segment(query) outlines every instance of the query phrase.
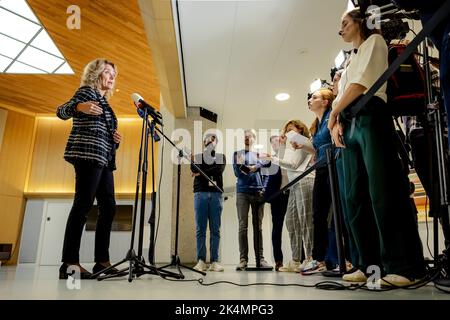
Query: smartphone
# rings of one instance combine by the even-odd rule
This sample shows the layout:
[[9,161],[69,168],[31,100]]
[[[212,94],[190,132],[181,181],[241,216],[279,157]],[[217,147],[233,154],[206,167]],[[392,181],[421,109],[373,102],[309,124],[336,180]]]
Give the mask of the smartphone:
[[247,175],[248,175],[251,171],[249,167],[243,164],[239,166],[240,171]]

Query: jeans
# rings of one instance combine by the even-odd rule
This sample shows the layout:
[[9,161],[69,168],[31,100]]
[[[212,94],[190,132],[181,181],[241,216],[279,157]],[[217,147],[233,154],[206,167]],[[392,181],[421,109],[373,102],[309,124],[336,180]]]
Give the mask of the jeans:
[[194,195],[194,203],[196,227],[197,253],[197,259],[200,260],[206,261],[206,231],[208,222],[209,220],[210,238],[210,262],[217,262],[219,257],[220,231],[221,221],[221,217],[223,206],[223,201],[222,194],[218,192],[196,192]]
[[95,197],[97,200],[99,211],[95,234],[95,262],[109,262],[109,254],[110,236],[112,223],[116,210],[116,204],[114,194],[114,187],[113,172],[105,166],[101,167],[86,161],[80,161],[74,164],[76,177],[75,194],[74,202],[67,221],[63,247],[62,262],[69,263],[78,263],[80,246],[83,229],[87,219],[87,216],[93,205]]

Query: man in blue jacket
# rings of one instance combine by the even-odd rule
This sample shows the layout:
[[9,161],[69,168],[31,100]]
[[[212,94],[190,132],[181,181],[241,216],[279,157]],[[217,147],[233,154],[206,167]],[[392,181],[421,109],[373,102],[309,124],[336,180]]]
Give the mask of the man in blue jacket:
[[263,165],[256,152],[250,151],[256,139],[256,133],[254,129],[245,130],[245,149],[233,153],[233,167],[235,175],[237,178],[237,186],[236,203],[239,222],[239,230],[238,235],[239,241],[240,261],[236,269],[238,271],[247,269],[248,259],[248,239],[247,235],[248,229],[248,215],[249,209],[251,206],[255,257],[259,257],[260,267],[266,268],[271,266],[265,261],[263,253],[262,224],[264,213],[264,200],[263,196],[264,192],[263,181],[260,170]]

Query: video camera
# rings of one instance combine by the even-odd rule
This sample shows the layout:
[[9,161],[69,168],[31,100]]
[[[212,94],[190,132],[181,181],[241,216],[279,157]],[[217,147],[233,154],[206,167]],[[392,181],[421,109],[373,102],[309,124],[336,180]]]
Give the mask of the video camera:
[[355,7],[359,7],[362,16],[368,19],[372,19],[372,23],[378,24],[377,27],[381,28],[381,33],[388,44],[394,39],[404,39],[410,30],[408,23],[402,20],[405,18],[409,19],[420,20],[419,12],[411,7],[407,7],[411,10],[407,11],[403,10],[397,6],[395,0],[351,0]]

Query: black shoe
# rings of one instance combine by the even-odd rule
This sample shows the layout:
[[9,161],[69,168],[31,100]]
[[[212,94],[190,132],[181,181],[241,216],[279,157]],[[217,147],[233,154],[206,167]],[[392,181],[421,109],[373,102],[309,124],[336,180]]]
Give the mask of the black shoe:
[[[96,263],[93,268],[93,274],[96,274],[103,271],[104,270],[110,267],[110,264],[109,266],[105,266],[100,263]],[[105,272],[102,272],[106,275],[116,274],[120,271],[116,268],[112,268]]]
[[[76,266],[81,269],[83,269],[84,270],[80,272],[80,279],[92,279],[92,273],[91,273],[84,269],[78,264],[72,264],[72,265],[64,263],[60,266],[59,271],[59,279],[68,279],[69,274],[67,270],[69,266]],[[75,271],[76,270],[72,270],[70,274],[71,276],[74,275]]]

